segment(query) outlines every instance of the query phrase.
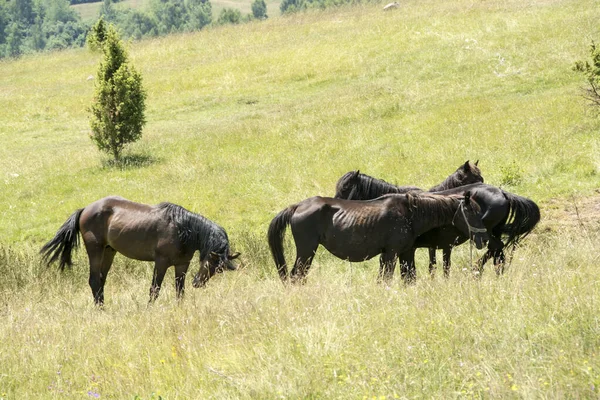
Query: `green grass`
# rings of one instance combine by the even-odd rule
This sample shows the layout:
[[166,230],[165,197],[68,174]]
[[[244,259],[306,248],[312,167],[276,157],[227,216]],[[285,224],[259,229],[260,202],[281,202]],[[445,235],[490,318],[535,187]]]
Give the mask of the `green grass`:
[[[103,398],[369,398],[597,398],[600,385],[598,254],[599,123],[580,95],[584,80],[570,69],[575,61],[586,58],[589,43],[600,36],[597,22],[600,12],[593,1],[440,1],[404,1],[398,11],[383,13],[380,4],[313,12],[130,44],[130,58],[143,75],[148,94],[144,139],[129,148],[128,156],[141,164],[112,169],[88,137],[87,108],[91,101],[98,56],[83,49],[29,56],[0,63],[0,321],[0,398],[88,398],[96,392]],[[396,279],[390,288],[375,284],[378,260],[349,265],[320,250],[305,287],[284,288],[276,276],[265,238],[268,223],[279,210],[312,195],[333,195],[336,180],[351,168],[396,183],[429,187],[441,181],[467,159],[478,159],[486,181],[535,200],[542,209],[542,223],[515,253],[508,272],[497,280],[490,265],[479,283],[468,274],[469,247],[455,249],[451,279],[427,279],[425,251],[418,252],[418,283],[407,288]],[[152,266],[118,257],[107,281],[105,311],[95,310],[88,286],[85,251],[78,251],[74,270],[63,274],[41,266],[37,252],[74,210],[111,193],[149,204],[171,201],[211,218],[227,229],[234,249],[243,253],[244,269],[213,278],[205,290],[188,289],[184,303],[175,304],[172,271],[155,306],[146,306]],[[287,260],[294,258],[288,242]]]

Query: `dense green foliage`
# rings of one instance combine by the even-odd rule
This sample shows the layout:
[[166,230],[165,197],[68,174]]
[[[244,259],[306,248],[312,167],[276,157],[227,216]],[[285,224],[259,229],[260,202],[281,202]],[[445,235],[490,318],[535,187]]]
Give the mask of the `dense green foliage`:
[[[595,0],[408,0],[398,10],[384,13],[378,4],[336,8],[135,42],[128,47],[130,59],[143,75],[148,97],[143,138],[124,151],[131,163],[109,168],[89,138],[88,106],[93,97],[98,55],[79,48],[0,62],[0,395],[9,399],[195,399],[384,399],[405,398],[460,399],[597,399],[600,385],[600,282],[598,278],[600,157],[600,120],[587,111],[587,101],[581,98],[582,75],[571,70],[574,62],[588,56],[589,38],[600,38],[600,11]],[[427,277],[427,251],[417,250],[417,283],[406,288],[397,277],[389,287],[376,284],[378,259],[349,264],[320,249],[304,287],[284,287],[278,279],[265,237],[269,222],[282,208],[313,195],[332,196],[337,178],[352,169],[395,183],[429,187],[438,183],[468,159],[478,159],[485,181],[538,202],[543,220],[514,253],[506,274],[498,279],[489,264],[480,281],[471,279],[467,244],[454,249],[450,279]],[[208,217],[226,228],[234,251],[242,251],[240,271],[215,275],[204,290],[188,287],[184,301],[176,304],[173,271],[168,272],[160,298],[152,307],[147,305],[153,265],[117,256],[107,279],[105,310],[93,307],[85,248],[77,250],[73,269],[64,273],[40,265],[39,249],[74,211],[110,193],[152,205],[167,200]],[[295,253],[287,231],[286,258],[291,261]],[[189,271],[198,271],[197,255]]]
[[102,49],[104,58],[100,64],[97,74],[94,101],[90,110],[91,139],[95,142],[99,149],[112,155],[115,161],[119,162],[124,146],[141,138],[143,126],[146,122],[144,113],[146,94],[143,88],[141,75],[129,64],[124,45],[112,24],[107,26],[100,21],[94,28],[94,42]]
[[10,0],[0,2],[0,57],[16,57],[22,54],[36,51],[61,49],[80,46],[84,44],[87,27],[80,19],[77,13],[70,8],[67,0]]
[[242,18],[241,12],[239,10],[231,8],[224,8],[219,15],[217,22],[217,24],[221,25],[226,24],[238,24],[241,22]]
[[265,1],[263,0],[254,0],[251,5],[252,14],[254,18],[259,19],[264,19],[268,18],[267,11],[267,6]]

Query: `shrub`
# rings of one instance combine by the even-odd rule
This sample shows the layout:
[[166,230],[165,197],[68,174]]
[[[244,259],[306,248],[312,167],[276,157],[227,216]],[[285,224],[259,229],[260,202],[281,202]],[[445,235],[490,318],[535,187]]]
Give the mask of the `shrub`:
[[91,113],[90,122],[92,132],[91,137],[100,150],[111,154],[118,164],[124,145],[141,139],[142,129],[146,121],[144,115],[146,94],[142,86],[142,77],[128,62],[124,46],[114,26],[108,25],[105,39],[101,45],[104,57],[100,64],[97,75],[94,101],[90,109]]

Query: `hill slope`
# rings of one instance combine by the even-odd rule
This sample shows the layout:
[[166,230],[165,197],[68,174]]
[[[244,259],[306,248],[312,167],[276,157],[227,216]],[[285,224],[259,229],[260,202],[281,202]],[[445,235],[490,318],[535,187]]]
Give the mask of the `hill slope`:
[[[576,60],[586,58],[589,42],[598,38],[600,12],[593,1],[406,1],[394,12],[384,13],[379,5],[335,9],[135,43],[130,46],[131,59],[143,75],[148,94],[147,125],[143,139],[129,150],[130,167],[110,168],[88,138],[87,108],[91,100],[98,56],[81,49],[0,62],[0,244],[0,313],[5,322],[0,329],[0,397],[19,398],[100,396],[122,398],[237,398],[312,397],[316,398],[475,397],[596,397],[600,381],[597,258],[599,245],[596,192],[599,185],[598,119],[593,118],[579,93],[584,80],[570,69]],[[265,239],[268,222],[282,208],[312,195],[333,195],[337,178],[353,169],[396,183],[429,187],[441,181],[467,159],[478,159],[486,181],[537,201],[544,221],[515,253],[507,274],[497,280],[490,265],[481,282],[470,279],[468,246],[456,249],[451,280],[426,279],[424,254],[420,255],[417,285],[384,287],[375,283],[378,260],[350,265],[319,251],[306,286],[284,289],[276,277]],[[189,290],[184,303],[175,306],[171,271],[157,305],[146,308],[151,267],[118,257],[108,278],[106,311],[94,310],[88,290],[86,252],[79,250],[74,271],[62,274],[40,267],[37,252],[74,210],[112,193],[145,203],[173,202],[212,218],[228,230],[235,250],[242,251],[245,269],[214,278],[205,290]]]

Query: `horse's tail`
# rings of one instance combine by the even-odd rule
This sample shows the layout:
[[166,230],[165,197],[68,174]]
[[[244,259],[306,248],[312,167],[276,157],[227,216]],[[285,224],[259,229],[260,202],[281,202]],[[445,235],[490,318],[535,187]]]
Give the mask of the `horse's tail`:
[[281,280],[285,283],[288,277],[287,266],[285,260],[283,242],[285,231],[290,222],[292,217],[297,209],[298,205],[296,204],[285,209],[276,215],[269,225],[268,234],[268,238],[269,246],[277,268]]
[[48,266],[54,262],[60,259],[59,268],[64,271],[65,266],[72,267],[72,250],[77,248],[79,243],[79,234],[80,230],[79,223],[79,219],[84,209],[83,208],[75,211],[59,229],[54,238],[45,244],[40,251],[43,260]]
[[510,209],[508,219],[502,229],[502,234],[508,235],[506,246],[513,244],[517,244],[530,233],[540,220],[540,210],[537,204],[533,201],[527,198],[503,191],[504,194],[509,201]]

